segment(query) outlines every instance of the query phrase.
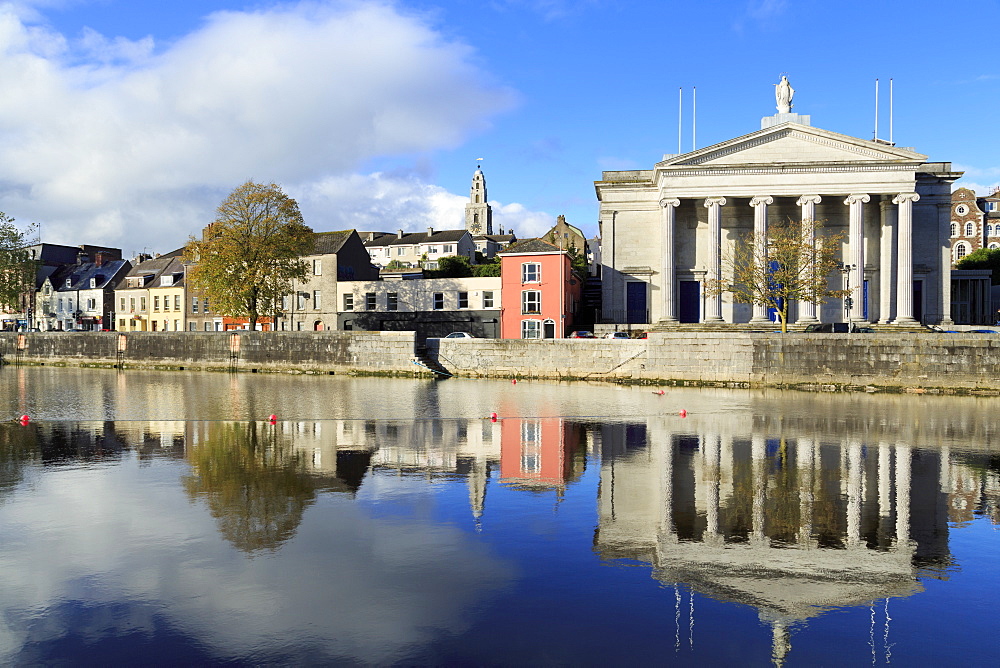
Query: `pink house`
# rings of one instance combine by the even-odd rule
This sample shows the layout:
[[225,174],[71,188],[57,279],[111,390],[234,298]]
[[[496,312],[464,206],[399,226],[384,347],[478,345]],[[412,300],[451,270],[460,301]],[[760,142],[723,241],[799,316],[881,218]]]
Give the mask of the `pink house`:
[[582,280],[572,271],[570,254],[556,246],[538,239],[530,239],[514,244],[500,254],[502,287],[501,339],[521,339],[564,338],[573,329],[574,317],[582,292]]

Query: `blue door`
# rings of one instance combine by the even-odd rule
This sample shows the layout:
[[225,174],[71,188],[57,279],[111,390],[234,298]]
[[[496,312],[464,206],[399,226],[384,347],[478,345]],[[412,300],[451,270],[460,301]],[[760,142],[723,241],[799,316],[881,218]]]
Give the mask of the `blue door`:
[[626,322],[630,324],[643,324],[649,322],[647,299],[647,285],[645,282],[631,281],[626,283]]
[[700,307],[701,300],[700,287],[700,282],[696,281],[679,281],[678,288],[678,320],[682,323],[696,323],[700,322],[700,316],[701,312]]

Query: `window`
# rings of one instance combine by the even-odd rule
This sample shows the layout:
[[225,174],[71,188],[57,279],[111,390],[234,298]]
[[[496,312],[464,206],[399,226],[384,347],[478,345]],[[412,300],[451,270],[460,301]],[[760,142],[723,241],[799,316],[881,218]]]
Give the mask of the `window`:
[[120,297],[120,311],[124,312],[126,308],[126,301],[124,297]]
[[436,246],[432,246],[428,247],[428,253],[431,254],[437,254],[438,252],[438,247]]
[[956,247],[956,260],[960,260],[966,256],[967,252],[967,246],[963,243],[959,243]]
[[208,314],[210,310],[209,305],[209,300],[206,296],[203,300],[203,312]]
[[142,312],[146,312],[147,308],[147,299],[144,295],[143,297],[140,297],[140,309]]
[[197,323],[193,321],[189,323],[189,331],[196,331]]
[[119,324],[118,330],[125,330],[126,328],[126,319],[122,318],[118,320]]
[[298,292],[297,295],[297,310],[301,311],[305,309],[306,305],[306,301],[308,297],[307,293]]
[[173,324],[174,331],[181,331],[180,320],[175,320],[173,321],[174,325]]
[[442,292],[433,293],[433,310],[442,310],[444,307],[444,296]]
[[386,309],[389,311],[398,311],[398,293],[390,292],[386,294]]
[[443,247],[443,253],[454,253],[455,249],[454,245],[452,244],[445,244]]
[[366,302],[366,310],[371,311],[376,310],[376,293],[370,292],[365,294]]
[[179,294],[174,296],[174,310],[176,311],[180,311],[181,309],[181,294],[180,296]]
[[96,309],[96,299],[94,298],[88,298],[87,303],[87,309],[92,311],[92,310]]
[[69,311],[73,311],[74,309],[74,303],[72,298],[67,299],[67,310]]
[[534,314],[541,313],[540,303],[541,299],[541,292],[533,290],[522,291],[522,314]]
[[198,313],[199,311],[199,300],[197,297],[193,297],[195,298],[192,298],[192,305],[191,312],[194,313]]
[[97,288],[97,279],[95,278],[91,278],[90,281],[89,287],[92,289]]
[[406,254],[406,248],[404,247],[398,247],[397,250],[397,256],[402,256]]
[[312,294],[313,310],[319,310],[321,306],[321,293],[319,290],[315,290]]
[[965,224],[965,236],[969,237],[973,236],[974,232],[974,230],[973,223],[969,222]]
[[489,309],[494,308],[494,295],[493,291],[483,291],[483,309]]
[[987,223],[986,230],[986,235],[989,236],[993,236],[994,229],[992,225],[988,224]]
[[536,263],[524,263],[522,266],[522,283],[536,282],[540,282],[540,264]]
[[[172,286],[174,281],[173,279],[173,275],[162,275],[160,283],[161,287],[165,287]],[[166,327],[164,327],[164,331],[166,331]]]
[[281,299],[281,307],[282,311],[287,313],[289,311],[290,307],[291,300],[291,296],[287,295],[283,295]]
[[318,276],[322,275],[322,259],[313,259],[313,275]]
[[153,310],[155,311],[159,311],[160,309],[160,297],[158,296],[154,296],[153,299]]
[[130,298],[130,312],[135,312],[136,308],[136,302],[135,298]]
[[460,291],[458,294],[458,309],[465,309],[469,308],[468,292],[464,291]]
[[58,311],[60,311],[60,312],[64,310],[64,305],[63,298],[59,298],[58,303]]
[[541,332],[541,323],[537,320],[522,320],[521,335],[521,339],[539,339]]
[[952,237],[954,237],[958,236],[957,229],[957,224],[953,222],[950,227],[951,232],[950,233]]
[[351,293],[345,293],[343,296],[343,311],[353,311],[354,307],[354,295]]
[[207,331],[212,331],[212,323],[207,321],[204,324],[204,330]]

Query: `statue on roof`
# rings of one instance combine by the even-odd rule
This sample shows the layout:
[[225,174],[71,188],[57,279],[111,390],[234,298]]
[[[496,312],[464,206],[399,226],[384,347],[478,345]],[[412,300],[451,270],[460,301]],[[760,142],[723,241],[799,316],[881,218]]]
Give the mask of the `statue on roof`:
[[780,113],[790,113],[792,105],[792,101],[795,91],[791,86],[786,76],[782,74],[781,82],[775,85],[776,110]]

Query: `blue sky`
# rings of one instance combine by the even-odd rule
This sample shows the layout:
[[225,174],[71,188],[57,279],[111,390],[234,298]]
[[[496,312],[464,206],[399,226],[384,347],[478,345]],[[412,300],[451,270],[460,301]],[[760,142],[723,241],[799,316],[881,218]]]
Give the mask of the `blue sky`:
[[1000,103],[1000,61],[985,26],[996,22],[998,0],[951,3],[757,0],[704,2],[563,0],[241,2],[205,0],[25,0],[0,6],[0,193],[0,208],[23,222],[40,222],[44,240],[56,243],[105,243],[132,251],[170,251],[209,222],[219,201],[246,178],[279,183],[300,202],[307,223],[319,231],[351,228],[385,230],[459,227],[476,159],[482,157],[496,222],[524,237],[543,233],[560,213],[590,235],[596,232],[597,205],[593,185],[604,169],[647,168],[678,147],[678,89],[685,93],[681,151],[692,150],[691,89],[697,86],[697,146],[702,147],[757,130],[760,117],[774,113],[773,86],[785,72],[796,89],[795,112],[810,114],[817,127],[867,139],[874,133],[874,79],[881,79],[880,138],[889,138],[888,81],[894,79],[893,140],[967,172],[959,184],[985,191],[1000,183],[1000,142],[993,121]]

